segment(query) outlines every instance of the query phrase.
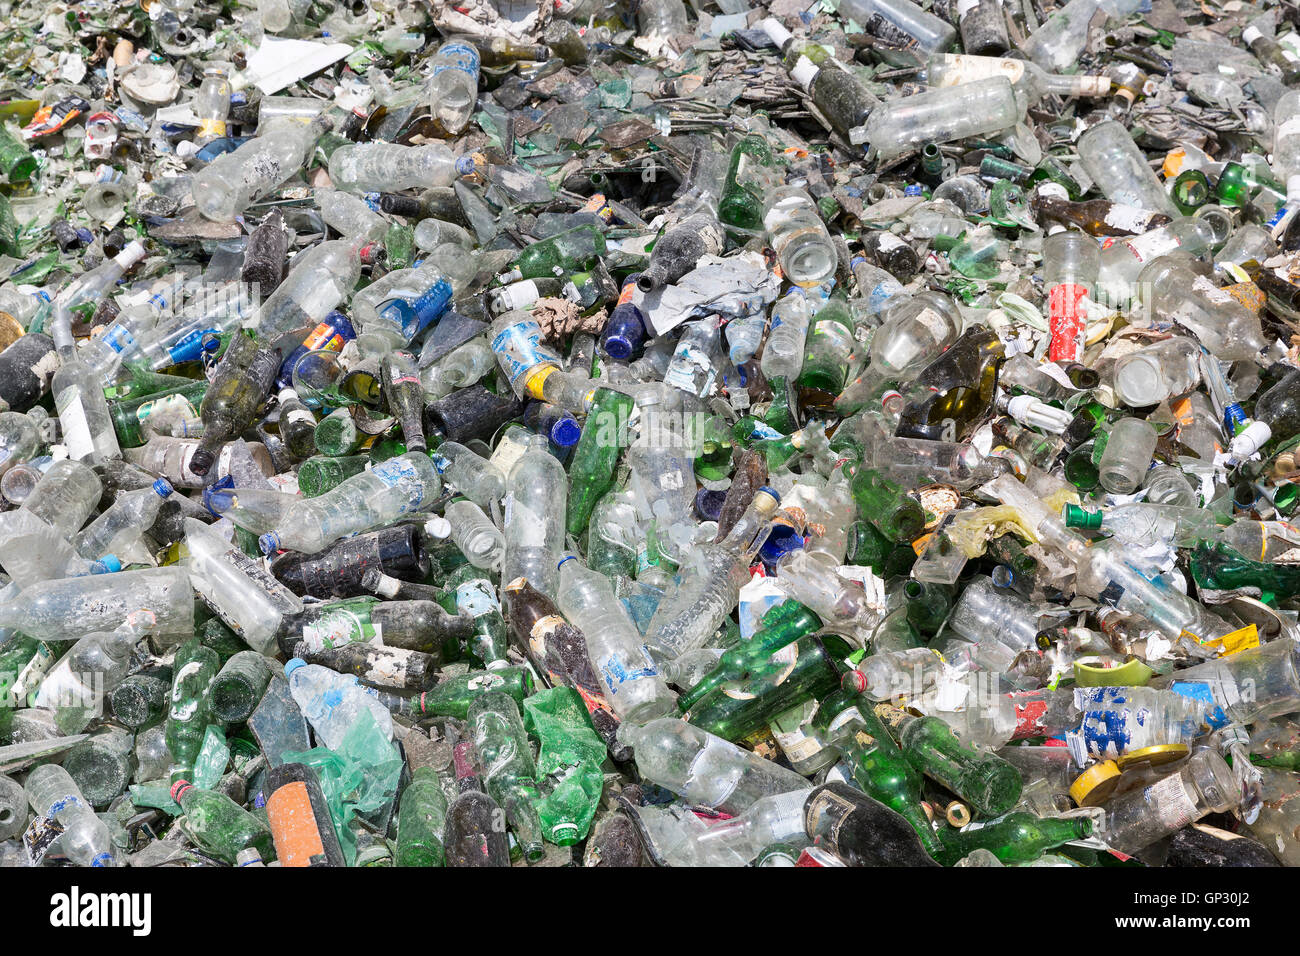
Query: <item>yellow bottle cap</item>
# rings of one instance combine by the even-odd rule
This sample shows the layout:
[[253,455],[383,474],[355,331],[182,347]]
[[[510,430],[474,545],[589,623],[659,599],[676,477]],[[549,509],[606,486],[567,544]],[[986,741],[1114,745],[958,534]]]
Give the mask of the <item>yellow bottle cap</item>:
[[1109,760],[1105,760],[1097,763],[1090,767],[1074,780],[1069,789],[1070,796],[1079,807],[1098,806],[1105,802],[1117,786],[1121,774],[1116,762]]
[[1132,751],[1118,757],[1117,764],[1121,769],[1126,770],[1140,764],[1146,763],[1151,766],[1157,766],[1177,760],[1189,753],[1188,745],[1180,743],[1148,746]]

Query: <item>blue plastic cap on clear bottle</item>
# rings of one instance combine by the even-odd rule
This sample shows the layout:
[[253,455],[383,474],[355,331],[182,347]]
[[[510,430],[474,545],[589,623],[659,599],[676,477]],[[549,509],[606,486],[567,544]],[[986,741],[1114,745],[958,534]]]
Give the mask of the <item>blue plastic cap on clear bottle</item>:
[[165,498],[172,494],[174,490],[173,486],[165,478],[159,478],[153,482],[152,489],[159,496]]
[[300,658],[292,658],[284,666],[284,672],[287,677],[299,668],[306,665],[306,661]]
[[765,493],[769,495],[779,504],[781,500],[781,496],[780,493],[770,486],[761,486],[757,489],[759,493]]
[[275,532],[269,532],[261,535],[258,540],[259,547],[263,554],[268,555],[280,550],[280,540],[278,536]]

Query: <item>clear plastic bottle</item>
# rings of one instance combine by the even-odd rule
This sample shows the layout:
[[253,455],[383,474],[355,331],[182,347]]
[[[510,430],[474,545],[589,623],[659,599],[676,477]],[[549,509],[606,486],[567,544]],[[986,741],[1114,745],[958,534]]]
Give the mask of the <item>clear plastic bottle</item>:
[[52,580],[28,587],[0,606],[0,627],[14,627],[33,638],[66,640],[71,636],[113,629],[136,610],[150,610],[156,617],[155,634],[165,638],[193,635],[194,598],[185,569],[169,566],[160,568]]
[[1103,251],[1097,285],[1105,290],[1112,303],[1122,303],[1131,292],[1130,286],[1137,280],[1142,270],[1156,259],[1180,251],[1196,257],[1208,252],[1216,243],[1216,233],[1211,223],[1196,217],[1176,218],[1167,225],[1124,241],[1111,243]]
[[1279,98],[1274,108],[1273,117],[1274,121],[1272,159],[1272,168],[1276,179],[1285,184],[1288,203],[1300,203],[1300,90],[1289,90]]
[[834,7],[839,14],[863,25],[881,24],[892,28],[890,40],[921,55],[939,54],[951,47],[956,37],[956,31],[952,25],[908,0],[838,0]]
[[283,621],[303,610],[302,601],[275,578],[258,562],[250,558],[209,526],[187,517],[184,523],[189,556],[188,572],[194,589],[251,648],[263,654],[274,653],[276,636]]
[[1163,255],[1145,267],[1137,276],[1143,303],[1153,316],[1172,318],[1195,335],[1200,344],[1214,357],[1223,361],[1256,361],[1268,346],[1258,316],[1210,279],[1194,270],[1186,255]]
[[84,719],[87,724],[93,715],[90,711],[103,702],[103,696],[112,691],[129,674],[131,654],[136,644],[154,625],[154,615],[147,611],[131,613],[122,624],[112,631],[88,634],[81,638],[47,673],[30,705],[36,707],[55,709],[74,708],[88,710]]
[[772,305],[771,325],[760,363],[760,368],[767,379],[785,378],[789,382],[794,382],[802,368],[805,342],[811,318],[811,310],[804,291],[796,287]]
[[488,518],[477,504],[468,500],[459,499],[448,504],[445,510],[446,519],[451,523],[451,538],[474,566],[489,571],[496,571],[501,565],[505,547],[504,535]]
[[245,324],[256,331],[259,338],[268,343],[275,343],[282,339],[293,340],[291,348],[302,341],[303,337],[343,301],[352,290],[361,274],[360,250],[369,242],[364,236],[323,242],[311,248],[295,259],[288,276]]
[[1149,210],[1156,210],[1172,217],[1179,216],[1179,211],[1147,162],[1145,156],[1123,124],[1114,120],[1107,120],[1088,129],[1079,137],[1078,148],[1081,163],[1098,190],[1114,202]]
[[373,690],[361,686],[355,675],[343,675],[320,665],[308,664],[299,657],[287,662],[284,669],[292,695],[321,742],[330,749],[338,749],[347,733],[363,710],[369,710],[381,732],[391,741],[393,732],[392,716]]
[[736,816],[750,808],[762,798],[807,789],[807,780],[752,752],[673,717],[661,717],[641,726],[626,720],[620,727],[619,740],[633,747],[638,771],[645,778],[676,793],[689,804],[710,807]]
[[195,175],[192,190],[197,208],[204,217],[217,222],[230,222],[252,203],[276,188],[301,170],[308,154],[327,127],[328,122],[323,116],[309,124],[286,120],[270,124],[266,130],[231,152],[220,155]]
[[937,89],[889,101],[876,108],[865,123],[851,132],[850,139],[855,145],[866,144],[881,163],[887,163],[914,148],[930,143],[940,144],[975,136],[993,134],[1009,128],[1022,120],[1024,112],[1008,79],[1004,76],[994,76],[949,88]]
[[96,560],[109,553],[126,563],[149,563],[150,555],[143,545],[140,535],[152,526],[163,504],[173,491],[172,485],[160,477],[150,487],[124,492],[87,527],[73,539],[73,546],[82,557]]
[[431,458],[446,484],[485,510],[489,509],[506,494],[506,479],[497,466],[464,445],[448,440],[439,445],[431,454]]
[[674,712],[676,696],[665,684],[656,667],[644,654],[639,633],[605,575],[587,568],[573,556],[560,560],[557,604],[566,617],[583,633],[591,662],[608,692],[606,696],[612,710],[622,721],[643,722]]
[[835,247],[814,202],[804,189],[797,186],[785,186],[773,190],[768,197],[768,206],[763,220],[771,246],[776,253],[786,278],[800,288],[812,288],[818,286],[834,275],[838,262]]
[[469,175],[475,171],[475,159],[471,156],[455,157],[449,147],[441,143],[418,146],[404,146],[384,141],[342,145],[330,155],[329,166],[330,179],[336,188],[357,192],[393,192],[411,188],[424,188],[451,185],[459,177]]
[[1028,58],[1048,72],[1062,72],[1076,64],[1088,41],[1090,23],[1100,8],[1113,17],[1126,17],[1140,7],[1140,0],[1071,0],[1068,4],[1059,8],[1019,45]]
[[27,798],[38,819],[55,819],[63,828],[63,833],[58,838],[58,846],[72,863],[83,866],[106,867],[118,865],[108,826],[96,816],[93,809],[67,771],[57,764],[42,764],[30,772],[25,783]]
[[316,189],[312,196],[320,210],[322,219],[337,232],[346,238],[359,236],[373,242],[383,238],[389,227],[389,221],[373,210],[359,197],[334,189]]
[[103,493],[103,486],[98,475],[89,467],[79,462],[64,459],[54,463],[46,470],[35,487],[22,503],[22,510],[39,518],[64,537],[70,539],[75,535],[98,505]]
[[1112,848],[1131,855],[1213,812],[1226,812],[1240,805],[1242,797],[1241,789],[1230,767],[1218,753],[1209,748],[1195,752],[1183,767],[1144,788],[1128,791],[1106,803],[1106,822],[1101,837]]
[[654,37],[670,37],[689,32],[688,17],[685,5],[681,0],[643,0],[636,8],[637,23],[643,35]]
[[1168,398],[1190,392],[1200,381],[1200,362],[1201,350],[1195,342],[1186,337],[1175,337],[1151,344],[1126,354],[1115,361],[1112,373],[1112,383],[1117,397],[1125,404],[1134,408],[1143,408],[1154,405]]
[[557,562],[563,549],[568,488],[568,478],[561,463],[550,454],[548,437],[530,433],[524,451],[512,468],[506,484],[504,530],[505,552],[502,564],[502,581],[507,582],[523,576],[542,593],[554,599],[558,581]]
[[432,71],[429,83],[433,115],[448,133],[458,134],[467,126],[476,106],[481,58],[479,51],[472,45],[459,39],[441,44],[432,59]]
[[259,537],[259,545],[266,554],[282,549],[316,553],[341,538],[388,524],[403,515],[429,511],[436,503],[443,484],[427,453],[416,451],[392,458],[371,469],[352,476],[331,490],[315,498],[297,500],[289,509],[282,523],[273,531]]
[[1051,361],[1080,362],[1085,343],[1087,314],[1084,302],[1098,276],[1101,256],[1096,241],[1083,233],[1065,231],[1048,237],[1043,243],[1044,287],[1048,292],[1049,326],[1050,337],[1048,356]]
[[739,602],[739,591],[750,579],[749,562],[766,540],[772,516],[780,504],[780,495],[772,489],[765,487],[759,489],[748,507],[721,542],[707,544],[702,547],[675,589],[666,592],[646,630],[646,647],[655,658],[669,660],[703,646]]
[[1108,440],[1098,467],[1101,486],[1113,494],[1128,495],[1137,490],[1151,464],[1158,438],[1155,428],[1144,419],[1128,417],[1115,422],[1110,431]]
[[1,412],[0,417],[0,477],[16,464],[29,461],[37,456],[44,444],[38,426],[31,415],[15,412]]
[[1036,646],[1036,639],[1039,632],[1037,607],[1014,592],[996,588],[991,578],[982,575],[973,579],[962,593],[953,608],[947,623],[953,631],[976,643],[991,639],[1000,643],[1017,653]]

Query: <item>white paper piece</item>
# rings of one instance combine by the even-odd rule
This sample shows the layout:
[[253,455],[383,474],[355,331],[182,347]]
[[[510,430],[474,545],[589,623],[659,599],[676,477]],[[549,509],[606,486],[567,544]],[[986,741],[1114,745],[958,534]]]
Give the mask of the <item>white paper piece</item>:
[[320,71],[349,55],[355,47],[342,43],[323,43],[294,39],[285,39],[267,36],[257,51],[248,60],[247,68],[243,71],[244,85],[256,85],[264,95],[273,95],[299,80]]

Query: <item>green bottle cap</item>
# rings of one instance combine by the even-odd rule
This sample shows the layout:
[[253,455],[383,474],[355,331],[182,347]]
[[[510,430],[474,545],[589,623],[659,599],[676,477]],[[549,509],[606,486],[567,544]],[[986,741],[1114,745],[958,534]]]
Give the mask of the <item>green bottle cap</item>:
[[1100,511],[1090,512],[1078,506],[1066,504],[1064,514],[1066,526],[1072,528],[1082,528],[1088,530],[1095,530],[1101,528],[1103,517]]

